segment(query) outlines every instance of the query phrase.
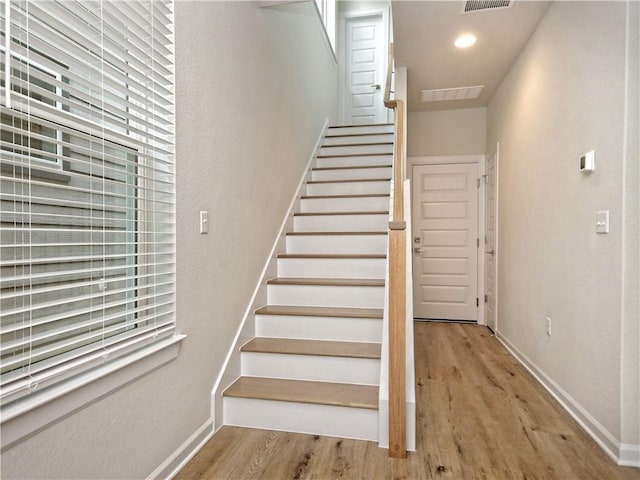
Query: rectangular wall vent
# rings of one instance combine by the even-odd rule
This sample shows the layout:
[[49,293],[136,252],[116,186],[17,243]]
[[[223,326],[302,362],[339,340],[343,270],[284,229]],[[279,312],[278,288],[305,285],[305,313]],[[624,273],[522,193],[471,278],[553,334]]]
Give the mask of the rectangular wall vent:
[[483,90],[484,86],[471,86],[469,87],[463,87],[443,89],[425,90],[421,90],[421,101],[425,102],[450,101],[455,100],[466,100],[478,98]]
[[469,0],[464,3],[463,13],[467,13],[490,10],[505,8],[508,8],[512,6],[514,0]]

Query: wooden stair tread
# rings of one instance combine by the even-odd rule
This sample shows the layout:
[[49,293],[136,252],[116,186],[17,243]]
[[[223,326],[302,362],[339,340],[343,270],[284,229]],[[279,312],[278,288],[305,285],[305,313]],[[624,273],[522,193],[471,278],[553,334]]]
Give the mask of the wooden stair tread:
[[317,286],[354,286],[377,287],[382,287],[386,284],[384,279],[373,279],[329,278],[318,278],[296,277],[279,277],[268,280],[266,284],[275,285],[294,285]]
[[385,259],[387,255],[383,254],[278,254],[276,258],[291,259]]
[[346,232],[334,232],[319,231],[315,232],[288,232],[284,235],[291,236],[339,236],[362,235],[386,235],[389,233],[386,231],[378,231]]
[[380,152],[378,153],[351,153],[347,154],[341,153],[343,154],[325,154],[317,155],[316,158],[324,158],[347,157],[364,157],[368,156],[389,155],[393,155],[393,153]]
[[365,136],[386,135],[394,135],[394,132],[373,132],[371,133],[359,133],[337,134],[326,134],[325,137],[326,138],[351,137]]
[[313,168],[312,171],[318,171],[341,170],[348,170],[359,169],[390,168],[393,166],[389,164],[390,165],[374,165],[354,166],[332,167],[327,167]]
[[380,215],[384,214],[388,215],[390,213],[387,211],[352,211],[350,212],[298,212],[294,213],[294,216],[316,216],[337,215]]
[[302,381],[270,378],[250,377],[241,377],[224,392],[223,396],[279,401],[338,406],[373,409],[378,409],[378,387],[374,386],[321,382]]
[[330,180],[312,180],[305,182],[308,184],[316,184],[339,183],[350,183],[373,182],[390,182],[392,178],[376,178],[372,179],[352,179]]
[[350,125],[340,125],[330,126],[328,127],[329,129],[334,128],[365,128],[369,127],[386,126],[390,126],[395,124],[393,123],[374,123],[372,124]]
[[323,148],[342,147],[357,147],[384,145],[392,145],[395,143],[392,141],[390,142],[378,142],[356,143],[348,144],[328,145],[324,145],[324,143],[321,147]]
[[380,359],[381,355],[381,344],[375,343],[311,340],[283,338],[257,337],[251,340],[241,348],[241,352],[288,354],[339,357],[369,359]]
[[358,198],[373,198],[390,197],[390,194],[343,194],[341,195],[306,195],[300,196],[300,199],[337,199]]
[[328,307],[320,307],[277,305],[266,305],[256,310],[254,314],[271,315],[298,316],[327,317],[364,318],[368,318],[383,319],[383,309],[367,308]]

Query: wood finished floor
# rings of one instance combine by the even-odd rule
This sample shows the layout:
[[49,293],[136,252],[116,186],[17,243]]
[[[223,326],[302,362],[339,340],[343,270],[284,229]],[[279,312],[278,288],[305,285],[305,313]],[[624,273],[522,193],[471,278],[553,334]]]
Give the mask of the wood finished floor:
[[223,427],[175,478],[179,480],[194,479],[409,479],[447,479],[462,480],[475,479],[640,480],[640,469],[617,467],[550,396],[483,326],[417,322],[415,330],[416,358],[417,431],[417,452],[411,452],[406,460],[388,459],[387,452],[371,442],[230,427]]

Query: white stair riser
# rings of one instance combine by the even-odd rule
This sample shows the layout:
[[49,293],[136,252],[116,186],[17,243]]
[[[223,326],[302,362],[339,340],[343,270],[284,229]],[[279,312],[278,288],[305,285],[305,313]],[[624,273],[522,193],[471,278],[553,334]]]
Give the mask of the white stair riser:
[[314,169],[312,172],[312,181],[343,180],[377,179],[380,178],[391,178],[392,174],[392,167],[376,168],[369,168],[363,167],[361,168],[335,169],[321,170]]
[[305,213],[318,212],[332,212],[377,211],[389,210],[390,196],[381,196],[379,197],[351,197],[329,198],[309,198],[301,200],[300,211]]
[[354,182],[309,183],[306,187],[306,195],[354,195],[377,194],[389,194],[390,190],[390,180],[384,180],[380,181]]
[[354,135],[370,133],[384,133],[382,132],[393,133],[394,131],[394,125],[363,125],[361,126],[353,127],[349,127],[329,128],[327,131],[327,135]]
[[297,355],[274,353],[242,352],[241,363],[241,376],[276,378],[309,381],[361,384],[362,385],[378,385],[380,374],[380,360],[374,359],[353,358],[307,355]]
[[358,166],[385,165],[390,165],[393,161],[392,155],[375,155],[373,156],[344,156],[334,157],[318,158],[316,162],[316,167],[320,168],[353,167]]
[[306,339],[311,340],[368,342],[380,342],[382,338],[382,320],[373,318],[329,317],[319,317],[276,315],[265,315],[257,314],[256,319],[256,336],[261,337]]
[[366,145],[324,146],[320,148],[320,155],[345,155],[362,154],[385,153],[392,153],[394,148],[394,144],[373,144],[371,145]]
[[338,136],[326,136],[323,141],[323,146],[334,145],[356,144],[359,143],[386,143],[394,141],[394,133],[387,133],[382,135],[377,134],[369,135],[360,135]]
[[388,228],[389,215],[385,214],[352,215],[324,215],[294,216],[294,232],[343,232],[362,231],[366,232],[375,231],[375,232],[386,231]]
[[373,441],[378,441],[378,410],[334,406],[300,403],[228,397],[224,397],[223,410],[225,424],[229,425],[301,433],[314,434]]
[[333,307],[376,308],[383,308],[384,302],[384,287],[358,286],[307,285],[278,285],[270,284],[267,289],[268,295],[268,304],[273,305],[287,305]]
[[386,254],[387,248],[387,235],[286,235],[286,251],[290,254]]
[[377,259],[365,258],[340,259],[336,258],[326,259],[321,258],[317,259],[283,258],[279,258],[277,263],[278,267],[278,275],[282,277],[321,278],[367,278],[384,279],[386,271],[386,258],[381,258]]

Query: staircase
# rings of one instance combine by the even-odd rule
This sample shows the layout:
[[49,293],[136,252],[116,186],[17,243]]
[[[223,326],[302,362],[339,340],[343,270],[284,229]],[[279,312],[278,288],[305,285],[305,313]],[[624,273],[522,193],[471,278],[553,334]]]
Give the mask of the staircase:
[[329,128],[293,219],[293,230],[286,233],[286,252],[277,256],[277,277],[267,281],[268,304],[255,311],[255,337],[241,347],[241,377],[225,390],[223,396],[224,424],[378,441],[378,408],[383,308],[384,304],[390,183],[392,174],[393,125],[376,125]]

